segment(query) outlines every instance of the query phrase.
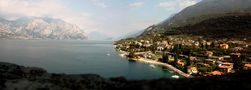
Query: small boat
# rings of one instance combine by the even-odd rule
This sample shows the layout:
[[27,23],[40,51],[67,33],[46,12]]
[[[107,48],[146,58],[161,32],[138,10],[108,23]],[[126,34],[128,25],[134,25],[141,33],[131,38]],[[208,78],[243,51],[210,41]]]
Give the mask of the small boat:
[[127,55],[123,54],[118,54],[122,57],[125,57]]
[[152,64],[148,66],[151,66],[149,67],[156,68],[156,66]]
[[172,78],[174,78],[178,79],[180,77],[177,75],[173,75]]
[[107,56],[110,56],[112,54],[107,53]]
[[173,71],[169,71],[171,73],[175,73]]

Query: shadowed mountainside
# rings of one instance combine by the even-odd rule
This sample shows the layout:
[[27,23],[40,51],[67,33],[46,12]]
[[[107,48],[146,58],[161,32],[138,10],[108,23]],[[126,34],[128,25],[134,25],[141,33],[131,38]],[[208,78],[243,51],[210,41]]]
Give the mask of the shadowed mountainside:
[[200,35],[208,37],[219,38],[219,37],[226,38],[230,37],[233,38],[250,38],[251,16],[251,8],[251,0],[202,0],[202,1],[194,5],[188,7],[184,9],[178,13],[157,25],[153,25],[147,28],[139,37],[147,37],[163,35],[167,36],[172,35],[178,35],[187,34],[196,35]]
[[[226,16],[222,17],[215,18],[203,21],[199,23],[193,25],[189,25],[182,27],[172,28],[178,32],[174,34],[180,35],[181,34],[196,35],[213,38],[233,38],[231,37],[240,38],[244,38],[251,39],[251,16],[250,14],[238,15],[233,14],[233,15]],[[164,34],[168,35],[172,34],[168,32],[168,31]]]

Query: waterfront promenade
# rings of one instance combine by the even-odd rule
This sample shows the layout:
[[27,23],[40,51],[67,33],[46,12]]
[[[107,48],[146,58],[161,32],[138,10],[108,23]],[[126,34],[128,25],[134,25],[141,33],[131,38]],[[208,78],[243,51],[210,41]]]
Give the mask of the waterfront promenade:
[[133,58],[130,60],[138,61],[136,62],[141,62],[145,63],[158,65],[163,66],[167,68],[172,71],[173,71],[178,74],[186,78],[193,78],[193,76],[189,74],[185,73],[178,69],[169,64],[156,61],[150,59],[140,58]]

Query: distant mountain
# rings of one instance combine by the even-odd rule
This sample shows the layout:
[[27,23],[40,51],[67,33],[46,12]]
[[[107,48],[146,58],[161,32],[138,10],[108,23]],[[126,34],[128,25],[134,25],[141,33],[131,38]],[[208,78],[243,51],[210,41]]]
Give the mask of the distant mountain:
[[85,31],[81,29],[76,25],[71,24],[59,19],[56,19],[48,17],[24,17],[11,21],[1,18],[0,19],[0,39],[75,39],[87,39],[87,37]]
[[127,33],[127,34],[116,38],[115,40],[118,40],[126,38],[134,38],[142,34],[145,30],[140,30],[138,31],[134,31]]
[[[238,32],[236,36],[240,36],[244,33],[251,32],[250,24],[251,20],[250,21],[251,15],[251,0],[202,0],[202,1],[192,6],[190,6],[184,9],[175,15],[157,25],[150,26],[141,36],[145,36],[163,34],[167,35],[180,34],[189,34],[198,33],[195,35],[201,35],[199,34],[205,35],[205,33],[210,33],[211,37],[215,37],[213,35],[217,32],[211,30],[218,30],[216,37],[221,36],[233,35],[228,33],[229,32]],[[195,32],[199,30],[203,30],[203,33],[199,32]],[[224,32],[222,33],[218,33],[219,32]],[[251,34],[250,36],[247,37],[251,37]],[[242,23],[242,25],[239,24]]]
[[88,34],[88,39],[91,40],[113,40],[113,38],[105,34],[100,32],[95,31]]

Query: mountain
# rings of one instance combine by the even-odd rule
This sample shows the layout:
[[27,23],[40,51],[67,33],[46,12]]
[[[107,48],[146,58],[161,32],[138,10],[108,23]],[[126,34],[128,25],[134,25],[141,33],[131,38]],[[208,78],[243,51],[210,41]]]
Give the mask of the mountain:
[[[196,35],[200,35],[200,34],[204,35],[209,32],[212,38],[216,32],[214,31],[218,31],[216,37],[222,36],[233,35],[228,33],[228,32],[232,33],[236,32],[240,32],[234,35],[238,37],[248,32],[251,32],[251,19],[250,21],[251,15],[251,0],[202,0],[202,1],[194,5],[188,7],[184,9],[175,15],[164,21],[159,24],[151,26],[144,32],[140,35],[142,36],[155,35],[162,34],[166,35],[181,34],[191,34],[196,33]],[[222,33],[218,33],[219,31],[224,32]],[[200,32],[195,32],[199,30],[200,28]],[[251,36],[246,35],[249,37]]]
[[56,19],[48,17],[23,17],[12,21],[1,18],[0,19],[0,38],[3,39],[75,39],[87,39],[87,37],[85,31],[81,29],[76,25],[71,24],[59,19]]
[[171,26],[184,26],[188,24],[194,24],[202,21],[208,19],[223,16],[233,13],[244,13],[251,12],[251,0],[202,0],[202,1],[194,5],[188,7],[184,9],[180,12],[168,20],[164,21],[162,25]]
[[112,40],[113,38],[105,34],[100,32],[95,31],[88,34],[88,39],[93,40]]
[[145,30],[140,30],[138,31],[134,31],[127,33],[127,34],[116,38],[115,40],[118,40],[126,38],[134,38],[142,34]]

